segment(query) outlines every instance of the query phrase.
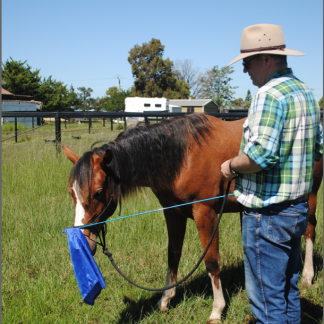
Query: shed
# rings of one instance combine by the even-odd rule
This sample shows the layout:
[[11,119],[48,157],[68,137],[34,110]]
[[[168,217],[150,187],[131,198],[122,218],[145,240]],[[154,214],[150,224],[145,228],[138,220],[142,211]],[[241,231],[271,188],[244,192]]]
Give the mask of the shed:
[[196,112],[194,113],[213,112],[219,112],[218,107],[215,102],[211,99],[171,99],[170,98],[169,103],[170,106],[181,107],[181,112],[189,113]]
[[[8,112],[13,111],[11,112],[28,111],[41,111],[42,106],[42,102],[32,100],[33,96],[23,95],[15,95],[6,90],[2,88],[2,111]],[[31,116],[30,118],[26,117],[21,117],[16,120],[25,126],[32,127],[33,122]],[[1,125],[5,122],[14,122],[14,118],[7,118],[5,119],[1,118]],[[40,124],[40,120],[37,120],[37,124]]]

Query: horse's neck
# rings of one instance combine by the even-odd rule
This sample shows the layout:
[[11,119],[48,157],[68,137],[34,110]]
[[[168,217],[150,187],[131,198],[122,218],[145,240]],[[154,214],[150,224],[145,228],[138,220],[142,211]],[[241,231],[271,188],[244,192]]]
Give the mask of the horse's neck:
[[[139,143],[137,138],[127,140],[127,153],[126,157],[127,161],[120,161],[120,174],[122,181],[122,185],[125,188],[125,192],[134,190],[138,187],[149,187],[153,189],[169,189],[172,184],[174,176],[179,168],[179,155],[174,157],[177,153],[171,154],[175,150],[175,146],[170,146],[170,151],[158,140],[153,141],[152,139],[146,140],[142,139]],[[123,145],[123,141],[119,144]]]

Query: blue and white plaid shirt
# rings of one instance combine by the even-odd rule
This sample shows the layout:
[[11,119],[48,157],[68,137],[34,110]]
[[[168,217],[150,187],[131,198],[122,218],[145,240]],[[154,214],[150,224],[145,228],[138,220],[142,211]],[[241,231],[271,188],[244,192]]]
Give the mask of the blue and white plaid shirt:
[[276,72],[264,86],[259,89],[252,101],[249,109],[248,118],[244,124],[244,131],[240,151],[246,154],[263,169],[259,172],[254,174],[244,174],[236,179],[234,191],[235,196],[240,203],[247,207],[254,208],[260,208],[288,200],[293,200],[311,191],[313,180],[313,170],[314,160],[319,161],[323,154],[323,130],[320,121],[320,113],[318,104],[314,96],[307,86],[294,76],[291,69],[287,68]]

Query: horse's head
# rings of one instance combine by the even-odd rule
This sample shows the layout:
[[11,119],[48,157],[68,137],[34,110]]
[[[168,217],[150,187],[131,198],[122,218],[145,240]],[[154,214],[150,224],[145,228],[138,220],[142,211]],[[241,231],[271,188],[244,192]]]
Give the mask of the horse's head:
[[[118,202],[118,197],[113,196],[114,191],[109,180],[109,165],[112,159],[111,150],[99,155],[92,152],[87,152],[80,159],[69,147],[63,146],[64,151],[69,160],[74,163],[69,180],[69,191],[73,198],[75,206],[75,211],[74,226],[80,226],[104,221],[115,212]],[[87,227],[89,228],[81,229],[86,237],[90,247],[93,256],[96,251],[96,239],[102,225]],[[109,205],[104,212],[104,210],[108,203]],[[103,213],[98,220],[98,216]]]

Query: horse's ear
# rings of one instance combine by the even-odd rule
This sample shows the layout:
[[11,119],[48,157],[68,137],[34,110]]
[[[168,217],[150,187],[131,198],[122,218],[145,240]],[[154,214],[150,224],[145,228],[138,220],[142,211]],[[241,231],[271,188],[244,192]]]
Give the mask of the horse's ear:
[[70,148],[66,146],[62,146],[63,149],[68,159],[74,163],[78,161],[79,159],[79,158]]
[[111,150],[109,149],[107,149],[104,155],[103,162],[104,164],[108,166],[111,162],[113,157],[113,154]]

